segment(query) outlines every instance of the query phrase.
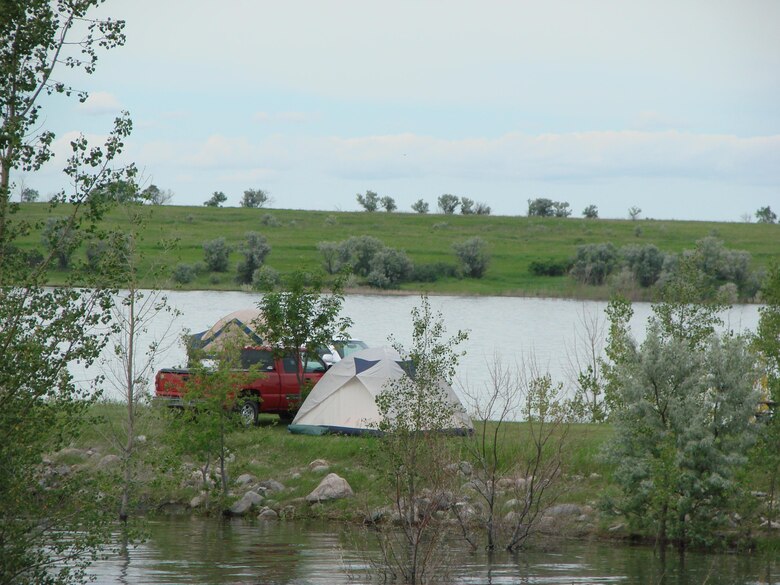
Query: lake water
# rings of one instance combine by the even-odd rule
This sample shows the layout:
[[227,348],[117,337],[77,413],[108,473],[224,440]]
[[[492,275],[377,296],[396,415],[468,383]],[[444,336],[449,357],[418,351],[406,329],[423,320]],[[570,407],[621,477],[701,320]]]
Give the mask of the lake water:
[[[572,358],[586,349],[582,338],[587,336],[587,322],[599,321],[603,342],[606,302],[510,297],[481,297],[431,296],[430,302],[433,309],[441,312],[450,335],[459,329],[469,331],[469,340],[463,347],[467,353],[461,362],[455,382],[456,393],[463,386],[469,387],[473,393],[479,394],[489,380],[489,365],[499,358],[505,366],[533,361],[540,372],[549,372],[554,380],[569,385]],[[170,367],[185,364],[186,356],[183,345],[178,341],[185,329],[195,332],[206,330],[224,315],[236,310],[254,307],[259,299],[258,293],[201,291],[168,291],[169,304],[181,312],[168,331],[167,340],[174,345],[157,354],[155,368]],[[408,347],[412,333],[410,310],[420,304],[420,296],[382,295],[347,295],[342,314],[353,319],[352,336],[363,340],[371,346],[387,345],[390,334]],[[724,316],[727,328],[739,332],[755,330],[758,322],[758,305],[737,305]],[[648,303],[635,303],[632,329],[638,338],[643,338],[647,317],[652,313]],[[170,324],[168,317],[162,314],[151,326],[142,347],[166,331]],[[76,371],[76,376],[85,381],[97,374],[97,367],[87,371]],[[112,357],[107,350],[106,355],[110,363]],[[109,387],[106,395],[113,396]]]
[[[366,585],[380,582],[367,559],[376,552],[371,535],[355,527],[296,522],[263,523],[239,520],[172,518],[149,522],[149,539],[137,547],[126,550],[94,565],[92,571],[97,583],[127,585],[198,584],[225,585]],[[513,555],[503,552],[496,553],[490,558],[484,553],[455,548],[451,551],[455,561],[449,565],[450,574],[437,580],[437,584],[492,585],[527,584],[550,585],[601,585],[605,584],[638,585],[767,585],[780,582],[780,563],[768,556],[687,554],[683,557],[670,551],[663,559],[650,547],[616,546],[612,543],[552,542],[539,549]]]

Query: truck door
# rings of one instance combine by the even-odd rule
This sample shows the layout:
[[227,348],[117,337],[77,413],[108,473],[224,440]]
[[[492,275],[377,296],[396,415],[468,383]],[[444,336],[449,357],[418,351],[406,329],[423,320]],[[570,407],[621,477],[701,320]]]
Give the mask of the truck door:
[[263,375],[251,381],[249,388],[255,394],[259,391],[261,402],[259,406],[261,412],[275,411],[281,408],[281,375],[276,369],[276,363],[270,350],[255,348],[243,348],[241,355],[241,362],[243,370],[254,366],[256,371]]

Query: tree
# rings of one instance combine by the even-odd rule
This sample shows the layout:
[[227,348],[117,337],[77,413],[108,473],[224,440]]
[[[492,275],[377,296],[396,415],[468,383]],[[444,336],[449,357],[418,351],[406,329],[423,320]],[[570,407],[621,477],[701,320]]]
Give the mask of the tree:
[[591,204],[584,209],[582,213],[583,217],[590,219],[598,219],[598,209],[596,205]]
[[273,199],[267,191],[259,189],[249,189],[244,191],[243,197],[240,204],[242,207],[251,208],[262,208],[272,203]]
[[768,223],[772,224],[777,222],[777,214],[771,210],[770,206],[766,206],[758,209],[755,214],[758,223]]
[[490,262],[490,255],[487,249],[487,242],[478,236],[466,240],[462,242],[457,242],[452,245],[459,262],[464,275],[471,278],[481,278],[485,273]]
[[[54,93],[71,94],[72,88],[54,77],[60,64],[90,73],[96,69],[98,48],[109,49],[123,43],[123,21],[91,19],[91,14],[99,1],[11,0],[2,4],[0,20],[0,459],[4,467],[0,477],[0,583],[71,583],[85,581],[84,570],[107,539],[110,513],[97,500],[98,487],[78,471],[56,478],[42,462],[45,456],[68,444],[84,421],[94,388],[79,388],[68,371],[68,364],[92,362],[105,342],[96,327],[106,319],[111,298],[107,291],[91,286],[76,288],[68,277],[63,287],[46,288],[49,270],[56,258],[53,249],[32,269],[20,255],[10,253],[17,241],[30,233],[32,226],[14,218],[15,207],[10,202],[13,174],[16,170],[37,171],[51,156],[55,134],[44,127],[42,96]],[[97,228],[108,203],[101,193],[111,181],[132,180],[132,170],[111,170],[132,125],[126,115],[121,116],[104,144],[92,147],[82,135],[71,140],[71,154],[64,166],[71,192],[55,194],[53,204],[70,203],[57,211],[67,214],[61,225],[70,229],[78,240]],[[87,272],[78,276],[93,285]]]
[[236,281],[242,284],[248,284],[252,283],[254,272],[264,264],[266,258],[271,251],[271,247],[264,236],[256,232],[249,232],[245,234],[245,241],[239,250],[244,257],[244,259],[238,263]]
[[554,203],[551,199],[545,198],[537,198],[533,200],[529,199],[528,202],[528,217],[552,217],[554,214]]
[[466,215],[470,215],[475,213],[474,206],[474,201],[467,197],[461,197],[460,202],[461,214]]
[[[264,295],[257,305],[264,318],[256,326],[257,332],[269,346],[273,347],[278,354],[294,356],[298,364],[302,364],[305,355],[314,355],[318,348],[327,346],[334,340],[347,338],[352,321],[348,318],[339,316],[344,299],[341,280],[336,281],[330,294],[323,293],[323,283],[321,277],[295,271],[291,276],[288,285],[288,290],[281,292],[270,292]],[[304,389],[303,369],[299,367],[296,374],[299,388]]]
[[356,198],[359,204],[363,207],[366,212],[373,212],[377,210],[379,203],[379,198],[378,194],[372,191],[368,190],[365,195],[357,194]]
[[568,202],[553,202],[553,215],[556,217],[561,217],[563,218],[571,216],[571,210]]
[[[549,374],[541,374],[532,362],[523,367],[505,367],[497,358],[489,367],[490,380],[485,390],[464,389],[472,412],[472,420],[478,421],[473,437],[466,441],[466,448],[473,464],[472,485],[478,496],[480,506],[452,508],[468,543],[476,550],[483,541],[475,526],[484,534],[484,548],[489,551],[503,548],[511,552],[519,550],[539,528],[539,520],[547,509],[556,501],[563,460],[562,453],[567,440],[568,428],[564,406],[560,397],[561,385],[553,386]],[[509,432],[507,422],[519,418],[524,419],[527,431],[519,435]],[[511,486],[506,494],[500,484]],[[500,513],[508,507],[511,511],[502,517]]]
[[475,212],[478,215],[491,215],[491,207],[483,202],[476,203]]
[[141,192],[141,198],[153,205],[164,205],[170,203],[173,197],[173,192],[170,190],[163,190],[153,184],[152,184]]
[[584,304],[578,316],[578,323],[575,329],[573,346],[566,346],[567,365],[566,371],[571,383],[573,394],[568,404],[571,418],[578,421],[598,423],[605,422],[610,411],[606,398],[606,364],[604,359],[606,322],[596,311],[588,313]]
[[427,214],[429,211],[429,204],[422,199],[419,199],[411,206],[412,210],[420,214]]
[[467,333],[460,331],[450,338],[443,338],[446,333],[441,314],[433,313],[427,298],[423,295],[421,305],[412,309],[412,345],[407,349],[391,337],[391,342],[413,374],[390,382],[375,399],[381,420],[377,428],[383,433],[380,464],[385,468],[394,495],[392,505],[400,523],[400,529],[378,531],[384,573],[402,577],[404,583],[413,584],[424,583],[442,570],[442,542],[445,532],[445,521],[437,515],[452,486],[453,475],[447,472],[449,461],[445,430],[452,429],[456,410],[448,398],[446,389],[453,377],[459,360],[463,354],[455,349],[467,339]]
[[[155,288],[141,287],[141,282],[158,281],[162,275],[162,267],[155,264],[147,265],[139,244],[148,216],[145,207],[129,204],[121,207],[123,229],[110,237],[112,243],[93,268],[101,272],[112,284],[121,288],[111,309],[113,326],[109,341],[113,351],[112,358],[104,358],[105,381],[122,397],[126,415],[119,425],[108,419],[109,433],[107,437],[121,455],[121,477],[118,515],[121,521],[127,522],[138,468],[138,435],[142,434],[143,415],[150,400],[148,381],[153,379],[157,357],[171,347],[176,338],[170,332],[179,312],[168,303],[167,295]],[[162,250],[170,250],[171,242],[160,242]],[[141,337],[152,337],[152,341],[144,345]]]
[[610,503],[614,510],[626,516],[633,528],[655,534],[657,543],[663,548],[670,539],[683,548],[689,544],[712,545],[717,529],[724,527],[739,489],[738,474],[746,461],[745,455],[754,439],[755,425],[750,422],[756,407],[755,361],[744,339],[727,335],[711,335],[698,346],[692,346],[686,338],[667,337],[659,321],[651,321],[646,339],[630,358],[616,365],[623,408],[615,414],[615,435],[609,444],[609,460],[616,465],[615,478],[621,491],[619,497]]
[[214,272],[227,272],[229,265],[229,255],[232,249],[227,245],[224,236],[213,240],[203,243],[204,259],[208,270]]
[[460,204],[460,200],[457,196],[449,194],[442,194],[438,199],[438,207],[441,212],[445,214],[454,214],[457,209],[458,205]]
[[642,211],[639,207],[633,206],[629,208],[628,212],[629,216],[632,221],[638,219],[638,218]]
[[780,441],[780,417],[778,413],[780,402],[780,266],[776,265],[771,268],[762,288],[762,301],[766,304],[759,308],[759,323],[752,343],[760,358],[760,365],[763,370],[764,392],[762,398],[766,404],[767,412],[761,418],[761,429],[758,443],[752,457],[758,469],[762,469],[767,476],[769,487],[769,496],[766,508],[768,527],[777,517],[778,485],[780,481],[780,451],[776,448]]
[[219,191],[215,191],[209,199],[205,201],[203,205],[209,207],[221,207],[224,202],[225,204],[227,197],[223,192]]
[[392,212],[398,208],[393,197],[387,196],[383,196],[380,200],[380,205],[384,208],[386,212]]
[[32,188],[26,187],[21,191],[21,202],[26,203],[30,203],[38,201],[40,196],[38,191]]
[[132,203],[142,203],[143,199],[134,181],[124,180],[120,179],[109,183],[102,188],[102,196],[109,200],[119,204]]

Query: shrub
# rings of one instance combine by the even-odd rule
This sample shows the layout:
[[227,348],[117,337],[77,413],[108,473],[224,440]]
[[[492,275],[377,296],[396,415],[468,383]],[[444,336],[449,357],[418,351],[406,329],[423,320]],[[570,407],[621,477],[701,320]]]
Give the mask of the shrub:
[[389,288],[397,286],[401,282],[407,280],[412,273],[413,267],[412,261],[408,257],[405,252],[390,248],[384,248],[376,253],[371,261],[371,270],[367,278],[368,283],[372,286],[380,288]]
[[422,282],[434,282],[442,278],[457,276],[456,266],[441,262],[425,264],[415,264],[412,272],[409,277],[409,281]]
[[266,291],[274,290],[279,284],[281,280],[280,275],[278,271],[269,266],[262,266],[255,270],[252,276],[252,285],[254,289]]
[[75,233],[65,218],[57,218],[51,217],[47,221],[41,234],[41,240],[46,250],[53,254],[57,261],[58,268],[63,270],[68,268],[70,264],[71,258],[77,244],[77,239]]
[[172,280],[178,284],[187,284],[193,281],[195,277],[195,272],[193,268],[190,264],[182,263],[178,263],[174,268],[172,272]]
[[662,271],[665,257],[663,253],[653,244],[648,244],[644,245],[627,245],[621,248],[620,253],[626,266],[631,272],[639,285],[646,288],[651,286],[656,283]]
[[571,260],[547,259],[544,260],[534,260],[529,265],[529,272],[534,275],[539,276],[550,276],[552,277],[565,275],[571,267]]
[[252,282],[255,271],[263,265],[266,257],[271,252],[271,247],[264,236],[256,232],[248,232],[245,236],[246,239],[240,250],[241,253],[245,258],[238,263],[236,281],[242,284],[248,284]]
[[340,244],[336,242],[321,241],[317,245],[317,250],[322,254],[323,260],[323,267],[327,274],[335,274],[341,269],[340,252]]
[[479,237],[474,237],[462,242],[453,244],[453,248],[459,261],[463,274],[468,277],[475,278],[481,278],[487,269],[490,260],[490,256],[487,250],[487,242]]
[[353,236],[339,244],[339,258],[340,266],[348,266],[356,274],[360,276],[367,276],[371,271],[371,262],[375,254],[386,247],[378,238],[366,235],[361,236]]
[[227,244],[223,236],[214,240],[206,242],[203,245],[205,263],[209,271],[216,272],[227,272],[229,265],[229,256],[231,249]]
[[281,225],[281,222],[274,216],[270,214],[266,213],[261,217],[260,222],[262,225],[272,227],[277,227]]
[[572,276],[581,283],[595,285],[602,285],[618,264],[618,254],[615,246],[611,243],[603,243],[601,244],[591,244],[578,246],[576,254],[571,271]]

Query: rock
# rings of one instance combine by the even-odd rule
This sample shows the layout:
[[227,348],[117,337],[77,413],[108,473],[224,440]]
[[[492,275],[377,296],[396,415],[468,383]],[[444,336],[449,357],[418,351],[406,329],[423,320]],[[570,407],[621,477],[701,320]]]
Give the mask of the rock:
[[57,452],[55,456],[58,459],[66,458],[77,459],[86,459],[87,455],[86,451],[77,448],[67,447],[69,448],[64,448]]
[[279,516],[276,511],[275,511],[269,507],[265,506],[260,511],[257,517],[258,520],[265,521],[274,521],[279,519]]
[[245,473],[238,476],[235,481],[239,485],[245,485],[253,483],[257,481],[257,477],[249,473]]
[[140,444],[146,443],[147,439],[148,438],[144,435],[138,435],[135,440],[136,440],[137,443],[142,443]]
[[583,509],[579,505],[573,504],[559,504],[547,509],[544,513],[545,515],[554,517],[565,516],[579,516],[583,514]]
[[241,499],[234,503],[228,510],[228,514],[232,516],[240,516],[244,515],[252,509],[252,507],[262,503],[264,497],[254,491],[247,491]]
[[204,504],[207,499],[207,495],[204,491],[199,494],[191,499],[189,504],[191,508],[197,508]]
[[291,474],[291,478],[294,480],[300,479],[301,477],[301,473],[299,472],[294,472]]
[[587,477],[592,480],[596,480],[601,479],[601,475],[597,473],[593,472]]
[[349,497],[353,497],[354,493],[351,487],[347,481],[334,473],[329,473],[319,484],[306,498],[306,502],[313,503]]
[[517,499],[509,499],[503,504],[502,509],[506,511],[507,510],[514,510],[521,506],[521,501]]
[[102,457],[98,463],[96,467],[99,469],[107,469],[115,466],[122,462],[119,456],[113,454],[109,454]]
[[459,464],[459,469],[460,473],[469,478],[473,473],[473,468],[472,464],[467,461],[461,461]]
[[765,521],[760,524],[760,527],[765,528],[769,528],[775,530],[780,530],[780,522],[770,521]]
[[282,483],[272,479],[268,479],[260,481],[258,485],[263,488],[269,492],[280,492],[284,491],[285,487]]
[[328,465],[319,465],[312,468],[311,467],[311,471],[315,473],[321,474],[329,472],[330,468]]
[[71,474],[71,467],[62,463],[61,465],[54,466],[51,470],[51,475],[63,476]]
[[608,528],[608,531],[612,533],[621,532],[625,530],[625,524],[621,523],[616,525],[615,525]]
[[189,507],[181,502],[172,500],[167,502],[163,503],[158,506],[158,510],[160,513],[172,515],[181,515],[189,513]]
[[310,470],[314,470],[317,467],[327,467],[330,465],[328,461],[323,459],[317,459],[311,462],[310,462],[308,466]]

